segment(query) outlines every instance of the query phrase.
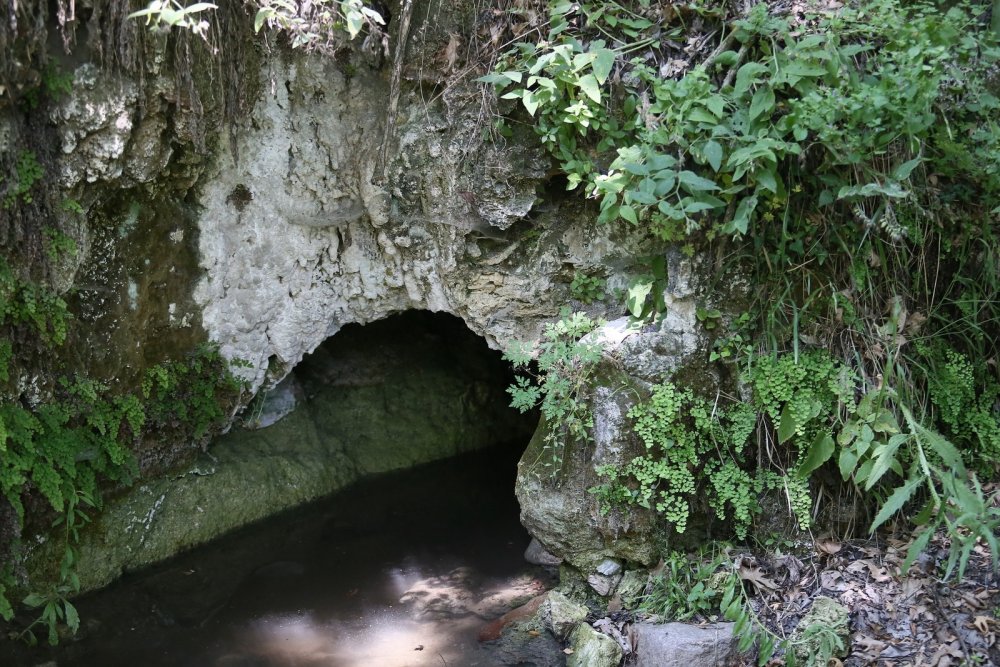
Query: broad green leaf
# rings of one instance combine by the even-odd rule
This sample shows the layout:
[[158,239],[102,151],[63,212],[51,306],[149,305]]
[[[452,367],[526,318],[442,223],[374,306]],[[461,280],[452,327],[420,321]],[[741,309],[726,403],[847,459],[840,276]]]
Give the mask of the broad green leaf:
[[715,64],[724,67],[730,67],[735,65],[739,61],[739,56],[737,52],[732,50],[727,50],[718,55],[715,60]]
[[650,193],[634,190],[626,191],[625,196],[626,203],[635,203],[643,205],[652,205],[657,202],[657,198]]
[[65,616],[66,624],[74,635],[78,631],[80,623],[80,617],[75,607],[68,600],[64,600],[63,603],[65,611]]
[[841,474],[844,481],[848,480],[854,471],[858,461],[858,458],[852,449],[844,447],[841,451],[838,463]]
[[592,65],[592,71],[599,84],[604,84],[607,80],[613,68],[615,60],[615,51],[607,48],[600,48],[595,51],[596,57]]
[[637,215],[633,207],[628,205],[624,205],[619,208],[619,215],[624,219],[629,222],[633,224],[637,224],[638,220]]
[[779,443],[783,444],[793,437],[800,426],[795,417],[791,408],[792,403],[787,403],[784,407],[781,414],[779,426],[777,432]]
[[920,426],[919,433],[927,443],[941,459],[944,464],[950,468],[956,466],[961,465],[962,461],[961,454],[951,442],[935,431]]
[[724,231],[727,233],[737,233],[742,235],[746,234],[751,217],[758,203],[758,199],[756,195],[743,198],[737,208],[732,221],[725,226]]
[[587,74],[580,78],[578,82],[578,85],[583,92],[593,101],[599,104],[601,101],[601,96],[600,85],[594,74]]
[[572,64],[572,68],[574,72],[578,72],[592,63],[596,58],[596,53],[586,52],[588,53],[578,53],[573,57]]
[[915,168],[923,161],[923,158],[917,157],[906,162],[897,167],[893,172],[892,175],[895,180],[902,181],[907,179]]
[[758,653],[758,666],[761,667],[769,662],[775,651],[774,636],[769,633],[764,633],[761,638]]
[[633,280],[628,289],[626,305],[628,310],[633,317],[637,318],[641,317],[645,306],[646,299],[652,291],[654,284],[653,280],[647,278]]
[[773,90],[769,85],[764,85],[757,90],[752,99],[749,111],[749,120],[752,121],[765,114],[769,115],[775,107],[775,95]]
[[649,157],[647,163],[652,171],[659,171],[674,167],[677,163],[677,159],[664,153],[655,153]]
[[4,584],[0,583],[0,618],[8,622],[12,620],[14,613],[12,605],[6,596],[6,588]]
[[878,413],[870,428],[875,432],[891,435],[899,433],[899,425],[894,415],[889,410],[882,409]]
[[912,542],[907,551],[907,554],[901,566],[901,573],[905,576],[909,569],[919,556],[926,548],[935,531],[930,528],[925,528],[916,539]]
[[[273,8],[266,7],[259,9],[255,16],[254,23],[254,32],[259,33],[264,24],[267,20],[276,16],[276,12]],[[494,83],[491,81],[487,81],[487,83]],[[489,76],[496,76],[494,75],[486,75]]]
[[898,462],[895,457],[899,447],[907,438],[904,436],[902,440],[896,440],[896,437],[890,439],[889,443],[878,445],[873,452],[873,464],[865,484],[865,491],[870,490],[878,481],[882,476],[892,468],[894,463],[898,466]]
[[714,126],[718,122],[718,118],[707,109],[702,107],[694,107],[688,112],[687,117],[689,120],[694,122],[703,123]]
[[709,97],[703,101],[704,105],[718,118],[722,118],[725,111],[725,98],[720,95],[714,95]]
[[627,172],[639,176],[645,176],[649,174],[649,167],[645,164],[634,162],[625,162],[621,164],[621,168]]
[[684,213],[689,214],[697,213],[716,208],[712,203],[703,201],[693,200],[690,198],[685,198],[682,202],[682,209]]
[[741,66],[737,73],[734,90],[735,96],[740,96],[747,92],[752,84],[757,81],[758,75],[768,71],[766,66],[758,62],[751,61]]
[[874,459],[870,459],[862,463],[855,474],[855,479],[856,483],[861,484],[865,482],[868,478],[874,465]]
[[876,529],[903,507],[923,481],[922,475],[915,475],[902,486],[897,487],[885,502],[876,516],[870,528],[870,533],[874,533]]
[[659,197],[663,197],[672,191],[676,183],[676,172],[666,169],[658,172],[655,176],[656,186],[654,189],[654,194]]
[[723,155],[723,148],[716,140],[710,140],[703,146],[702,151],[707,161],[714,171],[718,172],[721,167]]
[[810,446],[806,456],[799,468],[799,474],[804,477],[808,475],[825,463],[832,455],[835,449],[835,444],[831,435],[826,432],[820,432],[814,439]]
[[37,608],[45,604],[46,598],[42,595],[38,593],[31,593],[22,600],[22,604],[23,604],[31,608]]
[[522,102],[524,106],[530,115],[534,116],[539,104],[537,99],[533,91],[527,90],[523,93]]
[[684,220],[685,216],[682,210],[672,205],[671,203],[664,199],[659,202],[657,206],[659,212],[671,220]]
[[697,194],[703,192],[717,191],[721,189],[714,181],[700,176],[690,171],[685,170],[678,173],[678,178],[681,184],[692,194]]
[[779,181],[774,170],[772,169],[762,169],[754,173],[754,177],[759,185],[777,195],[779,191]]

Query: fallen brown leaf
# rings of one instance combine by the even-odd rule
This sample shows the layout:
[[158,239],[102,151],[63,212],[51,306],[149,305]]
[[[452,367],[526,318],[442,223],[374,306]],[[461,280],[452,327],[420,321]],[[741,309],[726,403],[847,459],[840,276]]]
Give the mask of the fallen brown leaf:
[[822,538],[816,541],[816,548],[821,552],[832,555],[838,553],[842,548],[842,543],[831,538]]

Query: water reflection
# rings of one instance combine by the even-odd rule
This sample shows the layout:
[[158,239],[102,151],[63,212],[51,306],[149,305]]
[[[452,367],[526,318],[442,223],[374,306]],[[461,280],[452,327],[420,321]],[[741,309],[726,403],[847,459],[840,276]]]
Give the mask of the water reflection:
[[536,595],[548,585],[546,573],[526,567],[521,556],[529,538],[518,523],[518,508],[512,492],[516,446],[504,451],[473,455],[365,483],[316,506],[266,522],[191,553],[141,576],[131,576],[111,590],[79,601],[85,621],[79,640],[52,650],[16,651],[13,661],[0,660],[0,665],[32,665],[54,659],[59,667],[137,665],[144,667],[366,667],[443,666],[494,667],[500,664],[475,638],[483,623]]

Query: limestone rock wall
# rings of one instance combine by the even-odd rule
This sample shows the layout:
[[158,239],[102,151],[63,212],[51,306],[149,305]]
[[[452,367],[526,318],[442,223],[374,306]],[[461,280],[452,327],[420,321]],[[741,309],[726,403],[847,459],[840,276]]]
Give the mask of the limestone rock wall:
[[[77,202],[82,213],[58,213],[60,228],[74,238],[80,250],[51,283],[70,299],[78,333],[64,355],[74,368],[101,378],[136,379],[146,366],[180,355],[205,339],[218,343],[226,357],[248,361],[243,371],[252,391],[275,385],[305,356],[347,324],[371,322],[406,309],[453,313],[496,349],[516,339],[533,339],[566,305],[610,320],[622,314],[621,291],[633,275],[646,272],[638,258],[666,251],[640,229],[596,225],[596,208],[550,179],[552,165],[530,131],[498,144],[482,130],[492,121],[481,84],[448,71],[407,68],[392,135],[386,137],[390,66],[349,52],[343,60],[265,48],[244,23],[242,51],[258,53],[261,66],[244,71],[237,87],[250,96],[235,114],[227,96],[227,66],[206,51],[160,36],[144,43],[146,68],[142,76],[116,73],[87,62],[75,67],[72,91],[46,108],[50,137],[58,148],[47,167],[59,179],[49,207],[56,212],[66,198]],[[617,363],[624,376],[652,380],[698,350],[694,295],[679,257],[671,257],[667,320],[638,338],[623,341]],[[578,496],[551,493],[521,480],[522,501],[529,505],[524,521],[550,550],[585,567],[607,558],[643,563],[653,558],[644,532],[632,551],[608,545],[622,537],[615,528],[586,521],[587,535],[565,545],[541,516],[569,518],[585,504],[587,473],[573,484]],[[407,63],[431,63],[452,30],[469,29],[466,4],[419,3]],[[607,295],[590,304],[574,302],[568,285],[578,271],[607,279]],[[13,150],[27,137],[17,110],[0,108],[0,149]],[[597,393],[595,404],[610,418],[628,408]],[[298,488],[289,498],[313,496],[309,483],[278,482]],[[621,435],[620,428],[596,439],[612,451]],[[387,140],[389,160],[381,165],[380,154]]]

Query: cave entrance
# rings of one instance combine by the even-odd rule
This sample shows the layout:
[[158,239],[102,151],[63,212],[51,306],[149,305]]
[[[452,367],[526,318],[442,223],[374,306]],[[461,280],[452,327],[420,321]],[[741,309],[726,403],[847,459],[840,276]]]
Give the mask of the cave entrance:
[[348,324],[308,355],[293,370],[288,382],[301,400],[300,409],[306,409],[320,437],[335,439],[359,478],[481,450],[495,450],[498,456],[519,456],[537,424],[537,415],[523,415],[510,408],[507,387],[512,381],[512,371],[499,352],[492,350],[456,316],[425,311],[406,311],[366,325]]
[[[214,449],[219,473],[191,481],[196,485],[224,475],[230,461],[243,457],[268,472],[238,496],[239,508],[246,512],[262,498],[278,498],[273,487],[305,487],[311,469],[352,470],[334,494],[238,530],[77,601],[80,612],[96,629],[56,648],[32,648],[35,663],[51,659],[63,664],[122,664],[140,662],[148,667],[200,664],[359,667],[371,665],[479,665],[493,667],[509,664],[504,645],[477,642],[487,624],[553,585],[554,572],[525,563],[524,552],[530,538],[521,524],[513,487],[517,462],[538,419],[507,408],[511,368],[458,318],[425,312],[406,312],[371,324],[346,326],[295,367],[281,390],[270,392],[277,406],[279,396],[296,397],[296,406],[271,427],[229,433]],[[324,439],[323,446],[296,449],[295,439]],[[545,635],[539,641],[554,655],[561,655],[559,644]],[[187,522],[201,521],[208,511],[187,516]]]

